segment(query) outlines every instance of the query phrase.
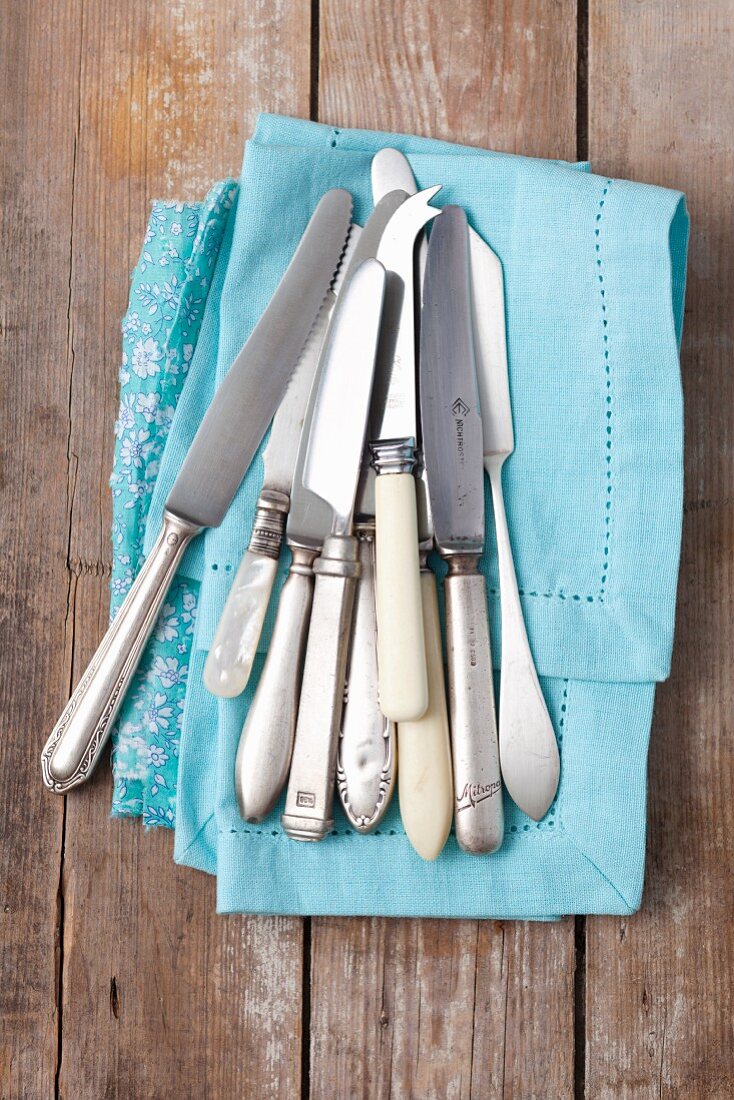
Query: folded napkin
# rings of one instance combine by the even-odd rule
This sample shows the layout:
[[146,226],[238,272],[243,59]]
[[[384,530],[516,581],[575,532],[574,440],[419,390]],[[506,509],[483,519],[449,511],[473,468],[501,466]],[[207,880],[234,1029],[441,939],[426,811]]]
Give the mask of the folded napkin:
[[[655,684],[669,673],[682,511],[682,403],[678,358],[682,320],[688,221],[681,193],[591,174],[588,167],[487,152],[409,136],[359,131],[264,115],[247,147],[239,187],[220,183],[201,207],[155,206],[144,254],[134,276],[125,332],[121,411],[114,477],[116,550],[113,583],[123,593],[136,568],[160,529],[163,504],[210,398],[269,300],[319,197],[330,187],[346,187],[355,198],[355,219],[362,224],[370,212],[370,157],[387,144],[407,153],[419,187],[442,183],[437,203],[458,203],[503,262],[516,451],[505,467],[508,519],[529,638],[561,750],[561,781],[556,799],[543,821],[533,823],[506,798],[506,840],[497,855],[478,859],[462,854],[452,836],[435,864],[421,862],[404,835],[396,799],[380,829],[366,837],[354,833],[338,809],[334,833],[319,844],[296,843],[281,833],[278,810],[259,827],[244,824],[236,807],[233,773],[237,742],[268,644],[277,589],[250,684],[241,699],[217,700],[205,691],[200,676],[232,576],[248,541],[263,470],[257,455],[222,525],[191,544],[114,734],[115,814],[142,814],[148,824],[170,824],[175,812],[175,860],[217,874],[218,910],[278,913],[550,918],[571,912],[630,914],[640,903],[644,866],[647,751]],[[481,566],[487,578],[494,662],[501,658],[497,564],[489,498],[486,551]],[[163,268],[174,231],[182,246],[184,222],[191,230],[190,245],[175,248],[176,283]]]

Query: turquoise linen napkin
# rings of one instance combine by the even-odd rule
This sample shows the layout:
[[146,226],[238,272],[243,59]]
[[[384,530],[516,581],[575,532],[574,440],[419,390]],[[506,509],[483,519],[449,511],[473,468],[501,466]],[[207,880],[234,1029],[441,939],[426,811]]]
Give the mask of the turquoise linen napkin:
[[[278,813],[258,828],[245,825],[237,813],[232,776],[237,742],[259,669],[243,699],[216,701],[201,685],[201,671],[231,576],[248,541],[263,466],[256,458],[222,526],[195,542],[179,575],[199,594],[180,739],[175,855],[180,862],[217,872],[220,911],[548,918],[567,912],[629,913],[639,904],[644,862],[646,758],[655,682],[668,674],[681,524],[682,408],[678,362],[688,222],[680,193],[594,175],[580,167],[476,150],[410,137],[333,128],[263,115],[246,152],[237,202],[228,219],[202,325],[152,492],[145,534],[146,550],[159,529],[163,503],[210,397],[267,303],[319,196],[330,186],[351,190],[358,222],[370,212],[369,163],[376,149],[392,144],[407,153],[420,186],[443,183],[439,200],[463,204],[473,225],[499,255],[504,267],[512,396],[517,446],[505,473],[508,517],[530,640],[560,745],[563,772],[557,798],[543,822],[533,823],[507,801],[507,838],[500,853],[476,861],[460,853],[452,837],[438,862],[427,866],[412,852],[394,805],[380,830],[368,838],[354,835],[339,815],[334,836],[313,847],[288,840],[280,831]],[[495,662],[501,658],[496,554],[490,521],[485,558]]]

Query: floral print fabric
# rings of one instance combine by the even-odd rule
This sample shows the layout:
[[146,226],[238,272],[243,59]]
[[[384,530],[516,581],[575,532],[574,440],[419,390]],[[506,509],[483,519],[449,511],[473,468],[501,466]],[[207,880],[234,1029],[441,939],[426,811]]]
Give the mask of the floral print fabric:
[[[154,201],[141,255],[132,277],[129,308],[122,324],[123,347],[114,464],[110,482],[113,499],[113,563],[111,581],[111,614],[114,618],[140,567],[146,519],[161,456],[194,351],[226,223],[236,195],[236,182],[229,180],[216,184],[202,204]],[[179,739],[197,607],[198,583],[181,576],[175,579],[113,729],[113,816],[143,816],[146,825],[174,827]]]

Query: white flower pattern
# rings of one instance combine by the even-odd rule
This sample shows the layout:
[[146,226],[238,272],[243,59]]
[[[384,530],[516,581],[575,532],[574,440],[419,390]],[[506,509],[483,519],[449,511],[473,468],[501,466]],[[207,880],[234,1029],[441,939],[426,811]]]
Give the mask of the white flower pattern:
[[[208,292],[224,231],[238,191],[234,180],[217,183],[203,204],[154,202],[140,258],[132,277],[129,310],[122,324],[123,347],[120,374],[120,406],[115,428],[116,441],[115,460],[110,482],[113,500],[111,612],[114,616],[140,568],[146,519],[163,449],[195,349]],[[197,611],[198,583],[180,577],[175,579],[113,731],[114,816],[142,816],[146,826],[174,827],[179,740],[183,721],[185,692]]]

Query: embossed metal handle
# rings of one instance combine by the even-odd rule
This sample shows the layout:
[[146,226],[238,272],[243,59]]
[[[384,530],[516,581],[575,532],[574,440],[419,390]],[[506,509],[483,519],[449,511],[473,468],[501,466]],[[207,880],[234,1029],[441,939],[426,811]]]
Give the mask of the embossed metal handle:
[[231,698],[243,693],[250,676],[277,571],[277,565],[290,501],[287,494],[264,489],[258,501],[255,520],[248,550],[243,557],[234,579],[205,662],[203,677],[206,688],[217,697]]
[[449,571],[445,585],[450,707],[455,799],[455,826],[457,841],[464,850],[474,855],[495,851],[502,843],[504,823],[491,657],[487,615],[486,591],[484,577],[476,571],[478,562],[472,554],[448,558]]
[[355,537],[337,536],[326,539],[321,557],[314,564],[315,588],[303,674],[295,740],[285,810],[282,820],[284,831],[293,839],[315,841],[323,839],[333,827],[332,815],[338,734],[341,720],[349,638],[355,591],[355,581],[359,574],[358,545]]
[[281,594],[271,641],[254,698],[242,731],[235,766],[235,783],[240,811],[244,820],[258,823],[272,811],[287,779],[293,747],[304,657],[313,597],[313,563],[316,552],[294,548],[290,570]]
[[377,827],[389,806],[395,782],[397,761],[394,723],[382,714],[379,704],[377,646],[374,575],[374,524],[361,524],[357,530],[361,572],[356,588],[347,676],[347,685],[337,757],[337,787],[346,816],[356,830],[365,833]]
[[96,765],[118,710],[151,632],[184,550],[191,539],[202,529],[165,511],[162,530],[150,554],[59,719],[42,752],[41,763],[44,784],[52,791],[62,794],[85,781]]

